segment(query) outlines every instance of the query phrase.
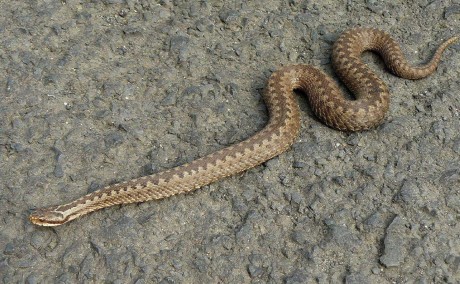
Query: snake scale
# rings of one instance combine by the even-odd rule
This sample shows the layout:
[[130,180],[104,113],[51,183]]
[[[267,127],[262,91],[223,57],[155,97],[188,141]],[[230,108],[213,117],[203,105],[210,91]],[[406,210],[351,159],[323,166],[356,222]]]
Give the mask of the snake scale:
[[438,48],[430,61],[423,66],[413,67],[406,60],[397,42],[386,32],[370,28],[353,28],[343,33],[333,45],[332,64],[339,77],[354,95],[356,100],[349,100],[342,94],[336,82],[320,70],[310,65],[290,65],[277,70],[270,76],[264,97],[270,116],[268,124],[261,130],[248,139],[183,165],[155,174],[108,186],[66,204],[36,210],[28,217],[33,224],[44,226],[57,226],[99,209],[119,204],[126,204],[164,198],[196,189],[220,179],[243,171],[258,165],[284,152],[294,143],[300,128],[300,120],[299,107],[293,94],[293,90],[299,90],[307,94],[310,105],[313,111],[324,123],[333,128],[344,131],[358,131],[368,129],[380,124],[384,118],[389,106],[389,89],[359,58],[364,51],[372,51],[380,54],[389,70],[399,77],[410,79],[419,79],[427,76],[435,71],[444,50],[460,38],[453,37],[443,42]]

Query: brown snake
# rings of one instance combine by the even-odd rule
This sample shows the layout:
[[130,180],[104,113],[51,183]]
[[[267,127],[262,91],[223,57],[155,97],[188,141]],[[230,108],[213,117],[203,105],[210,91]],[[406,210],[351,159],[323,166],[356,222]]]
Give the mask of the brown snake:
[[390,71],[400,77],[408,79],[419,79],[427,76],[435,71],[444,50],[460,38],[452,37],[439,46],[430,62],[420,67],[413,67],[406,61],[398,44],[389,34],[381,30],[365,28],[354,28],[343,33],[333,46],[332,63],[339,77],[354,95],[357,100],[349,100],[345,98],[334,81],[319,69],[308,65],[293,65],[281,68],[271,75],[264,96],[270,116],[268,124],[260,131],[248,139],[183,165],[155,174],[108,186],[66,204],[35,210],[30,216],[30,221],[36,225],[47,226],[57,226],[99,209],[119,204],[126,204],[164,198],[196,189],[220,179],[243,171],[258,165],[286,151],[294,142],[298,134],[300,126],[299,108],[292,91],[299,90],[307,94],[312,110],[327,125],[338,130],[351,131],[365,130],[380,124],[384,118],[389,106],[389,92],[387,87],[359,58],[364,51],[373,51],[379,53]]

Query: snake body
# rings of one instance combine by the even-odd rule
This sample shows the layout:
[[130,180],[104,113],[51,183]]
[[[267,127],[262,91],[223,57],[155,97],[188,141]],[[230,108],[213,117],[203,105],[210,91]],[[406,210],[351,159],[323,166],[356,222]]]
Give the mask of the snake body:
[[111,185],[84,196],[66,204],[35,210],[29,218],[32,223],[43,226],[57,226],[99,209],[119,204],[126,204],[164,198],[196,189],[220,179],[243,171],[258,165],[284,152],[294,143],[300,128],[300,119],[299,108],[292,90],[299,90],[307,94],[312,110],[324,123],[333,128],[345,131],[359,131],[374,127],[382,122],[389,107],[389,92],[387,87],[359,58],[364,51],[373,51],[380,54],[389,70],[399,77],[410,79],[419,79],[427,76],[435,70],[445,49],[460,38],[452,37],[441,44],[429,62],[423,66],[413,67],[406,60],[397,42],[387,32],[369,28],[354,28],[343,33],[333,45],[332,63],[336,73],[356,98],[355,100],[346,99],[335,82],[319,69],[308,65],[292,65],[281,68],[270,76],[264,97],[270,116],[268,124],[260,131],[248,139],[183,165],[155,174]]

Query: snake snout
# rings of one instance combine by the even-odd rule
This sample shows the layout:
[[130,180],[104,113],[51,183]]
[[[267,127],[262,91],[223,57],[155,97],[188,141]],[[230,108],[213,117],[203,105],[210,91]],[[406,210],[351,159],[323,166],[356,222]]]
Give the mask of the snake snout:
[[37,209],[29,216],[29,220],[34,224],[42,226],[56,226],[61,224],[65,222],[65,219],[63,214],[59,212],[54,211],[47,209]]

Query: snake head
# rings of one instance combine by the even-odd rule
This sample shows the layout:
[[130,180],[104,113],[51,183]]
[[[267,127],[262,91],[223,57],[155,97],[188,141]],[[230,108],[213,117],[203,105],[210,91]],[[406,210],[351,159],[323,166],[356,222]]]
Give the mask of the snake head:
[[31,213],[29,217],[29,219],[33,224],[41,226],[57,226],[62,224],[68,221],[67,218],[65,218],[63,214],[57,211],[57,207],[49,207],[51,208],[38,209]]

